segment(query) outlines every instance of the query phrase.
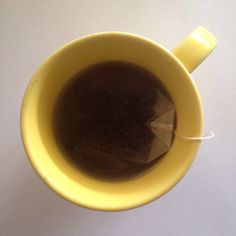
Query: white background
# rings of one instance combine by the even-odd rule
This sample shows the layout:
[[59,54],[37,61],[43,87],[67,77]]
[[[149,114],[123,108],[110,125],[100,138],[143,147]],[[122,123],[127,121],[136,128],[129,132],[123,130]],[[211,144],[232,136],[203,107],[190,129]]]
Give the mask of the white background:
[[[0,185],[0,235],[5,236],[111,236],[147,235],[174,236],[236,236],[236,110],[235,106],[236,84],[236,0],[119,0],[20,0],[0,0]],[[114,213],[97,212],[78,207],[64,200],[51,191],[39,178],[34,172],[27,159],[22,147],[19,127],[20,107],[24,91],[33,73],[46,57],[60,46],[71,40],[86,34],[101,31],[126,31],[139,34],[157,41],[171,50],[178,42],[198,25],[202,25],[209,29],[218,39],[219,45],[210,56],[193,74],[203,100],[205,120],[205,130],[214,130],[217,136],[213,139],[203,142],[197,157],[190,170],[182,181],[171,191],[160,199],[146,206],[129,211]]]

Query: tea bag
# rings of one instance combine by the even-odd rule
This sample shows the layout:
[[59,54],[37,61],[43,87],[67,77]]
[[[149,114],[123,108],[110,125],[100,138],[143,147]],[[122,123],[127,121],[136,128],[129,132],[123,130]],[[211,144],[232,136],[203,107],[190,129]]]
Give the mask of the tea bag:
[[[97,143],[90,144],[89,147],[91,156],[99,156],[96,162],[108,163],[107,159],[111,163],[117,163],[117,169],[122,169],[121,166],[126,165],[130,162],[134,164],[147,164],[157,159],[169,150],[171,146],[174,132],[175,112],[175,108],[172,102],[161,90],[156,87],[151,89],[149,88],[143,91],[139,88],[134,92],[121,90],[113,91],[113,96],[116,92],[120,97],[124,97],[124,103],[127,102],[130,110],[139,108],[139,112],[135,113],[136,117],[134,116],[127,120],[127,112],[123,111],[125,113],[126,117],[125,124],[119,126],[119,130],[115,130],[114,127],[118,123],[122,116],[122,111],[119,110],[121,116],[111,123],[106,124],[110,126],[113,133],[109,132],[109,138],[106,138],[106,135],[97,135],[95,139]],[[118,139],[114,137],[118,131]],[[127,108],[123,107],[123,110]],[[146,115],[141,113],[146,113]]]

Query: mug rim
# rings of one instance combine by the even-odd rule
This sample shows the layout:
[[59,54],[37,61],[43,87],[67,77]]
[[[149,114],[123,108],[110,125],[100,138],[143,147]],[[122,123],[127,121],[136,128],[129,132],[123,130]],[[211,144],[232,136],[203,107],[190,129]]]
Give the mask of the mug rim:
[[[163,46],[156,42],[143,36],[131,33],[118,31],[108,31],[106,32],[100,32],[87,35],[77,38],[63,45],[56,50],[50,55],[44,61],[34,74],[31,79],[28,85],[24,95],[21,108],[20,121],[21,135],[24,148],[28,158],[33,168],[40,177],[53,191],[61,196],[65,199],[73,203],[90,209],[102,211],[119,211],[123,210],[132,209],[149,203],[155,200],[163,195],[174,187],[183,177],[188,170],[191,165],[193,161],[187,166],[181,176],[166,187],[165,191],[156,195],[156,196],[149,199],[145,199],[145,201],[134,204],[129,204],[131,206],[120,209],[108,209],[104,207],[95,207],[90,204],[83,204],[75,201],[63,191],[54,186],[52,182],[48,181],[41,172],[40,168],[36,165],[34,163],[30,149],[31,149],[30,145],[25,136],[27,136],[26,131],[24,127],[24,121],[26,113],[27,106],[24,105],[30,97],[31,92],[33,85],[37,79],[34,75],[37,75],[38,71],[45,67],[52,61],[53,61],[56,55],[69,48],[73,45],[92,38],[97,37],[102,37],[106,35],[119,35],[126,36],[134,38],[141,40],[158,48],[174,60],[182,70],[187,78],[188,77],[190,83],[195,92],[195,96],[198,102],[198,109],[200,118],[199,123],[202,131],[203,114],[201,100],[198,90],[189,72],[179,59],[170,51]],[[199,146],[198,146],[196,151],[198,150]]]

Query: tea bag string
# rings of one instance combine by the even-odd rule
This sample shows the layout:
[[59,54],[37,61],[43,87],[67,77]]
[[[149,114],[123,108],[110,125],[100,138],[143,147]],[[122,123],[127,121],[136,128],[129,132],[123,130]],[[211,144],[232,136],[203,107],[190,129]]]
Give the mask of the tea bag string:
[[209,131],[207,132],[202,136],[197,137],[196,135],[196,137],[192,137],[182,136],[177,133],[175,129],[174,132],[176,136],[176,137],[186,140],[196,140],[194,141],[207,140],[213,138],[215,135],[213,131]]

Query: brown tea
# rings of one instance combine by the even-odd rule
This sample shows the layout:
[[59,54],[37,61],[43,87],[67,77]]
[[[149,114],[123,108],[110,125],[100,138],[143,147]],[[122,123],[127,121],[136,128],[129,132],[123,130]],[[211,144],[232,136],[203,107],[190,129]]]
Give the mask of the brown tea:
[[[138,66],[124,62],[105,62],[99,64],[93,65],[76,74],[65,87],[61,93],[58,99],[54,114],[55,134],[57,140],[71,163],[77,168],[92,176],[106,178],[128,178],[141,173],[151,167],[157,160],[147,164],[139,163],[133,161],[141,155],[148,155],[150,151],[155,135],[150,128],[149,123],[155,116],[155,107],[158,97],[158,90],[163,87],[155,76],[146,70]],[[122,158],[124,156],[130,157],[126,159]]]

